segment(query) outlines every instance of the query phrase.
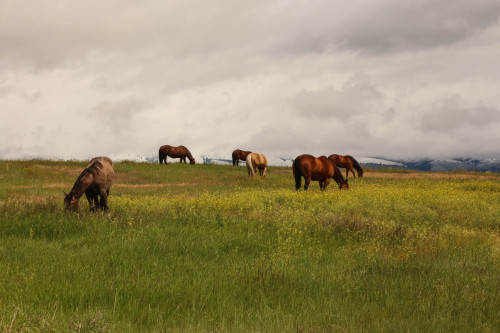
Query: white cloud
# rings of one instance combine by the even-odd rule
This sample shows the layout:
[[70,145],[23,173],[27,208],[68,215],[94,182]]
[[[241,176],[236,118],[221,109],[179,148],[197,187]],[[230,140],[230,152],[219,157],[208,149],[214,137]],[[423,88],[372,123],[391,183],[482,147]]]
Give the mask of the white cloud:
[[421,0],[406,2],[391,0],[347,3],[339,1],[185,1],[181,2],[147,1],[97,1],[44,3],[37,1],[6,1],[0,3],[0,93],[0,158],[31,156],[83,158],[99,155],[137,155],[155,156],[161,144],[186,145],[196,155],[228,155],[236,147],[286,157],[306,152],[325,154],[336,152],[362,156],[415,157],[472,156],[499,157],[498,140],[500,74],[498,69],[500,26],[499,22],[500,4],[494,0],[440,2]]

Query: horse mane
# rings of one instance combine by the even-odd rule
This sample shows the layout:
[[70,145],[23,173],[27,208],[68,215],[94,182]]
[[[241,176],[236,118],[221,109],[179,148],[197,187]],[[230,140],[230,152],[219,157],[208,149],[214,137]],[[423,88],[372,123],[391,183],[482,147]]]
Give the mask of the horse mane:
[[352,157],[352,156],[349,156],[351,159],[353,163],[354,168],[357,170],[358,174],[358,176],[362,177],[363,175],[363,170],[360,165],[357,161],[357,160]]
[[[336,164],[332,162],[334,169],[334,176],[338,176],[339,180],[343,181],[340,183],[347,183],[346,179],[343,177],[342,173],[339,168],[335,165]],[[337,180],[336,178],[335,180]]]
[[189,150],[189,148],[188,150],[185,146],[184,149],[186,150],[186,154],[188,158],[190,161],[191,163],[194,159],[192,155]]
[[89,184],[85,184],[83,180],[88,174],[92,175],[94,177],[98,174],[99,174],[102,168],[103,168],[103,164],[99,161],[94,161],[94,162],[87,166],[81,173],[77,179],[70,193],[73,194],[77,193],[81,196],[86,190]]

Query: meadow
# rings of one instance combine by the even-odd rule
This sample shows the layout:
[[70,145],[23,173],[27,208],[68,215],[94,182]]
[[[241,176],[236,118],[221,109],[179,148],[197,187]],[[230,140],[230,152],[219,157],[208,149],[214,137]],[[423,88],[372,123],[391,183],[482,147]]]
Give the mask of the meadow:
[[367,170],[364,178],[349,179],[350,191],[339,191],[334,182],[323,192],[315,181],[308,191],[295,191],[291,168],[270,168],[266,179],[248,179],[245,168],[204,164],[199,165],[159,164],[123,162],[115,164],[115,183],[109,193],[110,214],[91,213],[83,196],[78,213],[63,211],[63,191],[68,192],[87,163],[75,161],[0,161],[0,331],[11,332],[404,332],[499,332],[500,325],[500,175],[493,173],[430,173],[384,170]]

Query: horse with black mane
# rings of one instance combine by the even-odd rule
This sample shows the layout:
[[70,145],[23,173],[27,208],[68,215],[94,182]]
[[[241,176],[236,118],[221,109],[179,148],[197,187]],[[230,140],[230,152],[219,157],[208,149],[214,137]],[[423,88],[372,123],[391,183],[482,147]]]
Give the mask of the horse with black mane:
[[264,154],[254,153],[250,153],[249,155],[248,153],[246,160],[246,164],[248,172],[248,177],[252,177],[256,174],[257,170],[258,169],[261,176],[264,178],[266,177],[266,173],[268,166],[268,162],[266,157]]
[[168,145],[164,145],[159,148],[159,161],[161,165],[164,161],[166,166],[167,164],[167,156],[173,158],[180,158],[180,163],[184,162],[186,165],[186,158],[188,158],[190,162],[191,165],[195,164],[195,160],[188,149],[184,146],[183,145],[176,147],[175,147]]
[[333,154],[328,157],[337,167],[342,168],[346,168],[346,178],[348,177],[348,173],[350,170],[355,178],[357,176],[356,175],[354,171],[355,168],[358,174],[358,177],[363,177],[363,170],[360,165],[352,156],[348,155],[342,156],[344,155],[341,155]]
[[245,151],[238,149],[237,149],[232,152],[232,160],[233,166],[238,166],[240,160],[245,162],[248,155],[249,154],[253,152],[249,151]]
[[85,193],[91,211],[100,209],[105,211],[109,210],[107,198],[114,179],[114,172],[113,163],[111,159],[107,157],[96,157],[91,160],[87,166],[81,173],[74,184],[69,194],[65,193],[64,206],[66,210],[78,210],[78,202],[81,196]]
[[348,183],[343,177],[340,171],[333,162],[324,156],[317,158],[308,154],[304,154],[295,158],[292,165],[292,169],[296,185],[296,190],[299,190],[301,186],[301,177],[304,177],[305,181],[304,190],[308,189],[311,180],[318,181],[321,189],[325,190],[332,178],[336,181],[340,189],[348,189]]

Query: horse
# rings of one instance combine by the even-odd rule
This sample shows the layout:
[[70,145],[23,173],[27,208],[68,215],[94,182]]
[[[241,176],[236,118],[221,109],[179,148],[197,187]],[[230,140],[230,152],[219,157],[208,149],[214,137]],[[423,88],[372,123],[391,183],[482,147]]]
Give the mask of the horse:
[[114,172],[113,163],[111,159],[107,157],[96,157],[91,160],[87,166],[81,173],[74,184],[69,194],[65,193],[64,206],[66,210],[78,210],[78,202],[81,196],[85,193],[91,211],[100,209],[105,211],[109,211],[108,200],[108,195],[114,179]]
[[347,181],[343,178],[342,174],[332,161],[324,156],[317,158],[311,155],[304,154],[295,158],[292,165],[292,169],[295,180],[297,192],[301,186],[301,177],[304,177],[305,181],[304,190],[308,189],[311,180],[318,181],[321,189],[325,190],[332,178],[336,181],[340,190],[349,188]]
[[189,160],[191,165],[195,165],[195,160],[188,149],[184,146],[180,145],[182,146],[175,147],[168,145],[164,145],[159,148],[159,160],[160,164],[162,164],[164,160],[166,166],[167,164],[167,156],[171,157],[172,158],[180,158],[180,163],[184,162],[186,165],[186,156]]
[[266,177],[266,173],[268,166],[268,162],[266,156],[263,154],[254,153],[250,153],[249,155],[248,153],[246,160],[246,164],[248,172],[248,176],[253,177],[258,169],[260,174],[262,177]]
[[354,170],[355,168],[358,174],[358,177],[363,177],[363,170],[360,165],[352,156],[348,155],[345,156],[341,155],[333,154],[328,157],[337,167],[344,168],[346,168],[346,178],[348,177],[348,173],[350,170],[355,178],[356,176]]
[[253,152],[249,151],[243,151],[239,149],[237,149],[232,152],[232,158],[233,166],[237,166],[239,165],[239,161],[246,161],[247,155]]

